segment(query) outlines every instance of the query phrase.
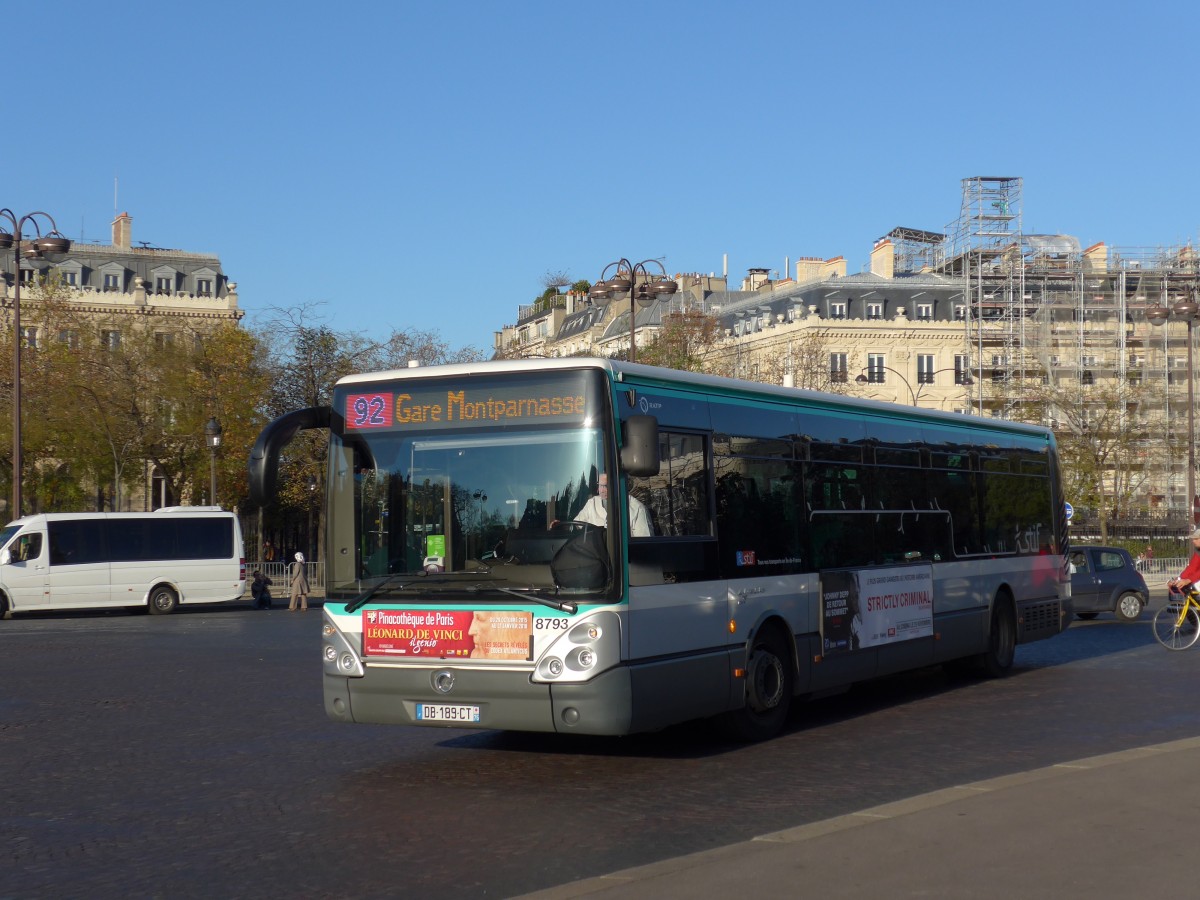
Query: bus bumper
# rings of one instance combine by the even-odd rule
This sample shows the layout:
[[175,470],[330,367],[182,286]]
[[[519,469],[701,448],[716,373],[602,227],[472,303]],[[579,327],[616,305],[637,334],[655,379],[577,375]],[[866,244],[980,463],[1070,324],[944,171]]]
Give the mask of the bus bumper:
[[[454,667],[371,666],[362,678],[327,674],[323,676],[325,710],[330,719],[341,722],[573,733],[595,735],[622,735],[630,732],[632,703],[630,670],[620,665],[583,684],[533,684],[528,673]],[[430,722],[417,720],[417,703],[479,706],[479,722]],[[437,676],[448,672],[453,675],[453,689],[446,694],[433,688]]]

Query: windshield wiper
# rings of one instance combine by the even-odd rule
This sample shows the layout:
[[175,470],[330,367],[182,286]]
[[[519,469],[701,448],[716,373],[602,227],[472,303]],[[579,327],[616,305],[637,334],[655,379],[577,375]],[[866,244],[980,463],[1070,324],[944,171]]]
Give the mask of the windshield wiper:
[[554,600],[542,597],[536,594],[532,588],[522,589],[514,589],[495,586],[489,586],[495,590],[524,599],[531,599],[549,607],[573,615],[578,611],[578,605],[572,602]]
[[364,606],[385,586],[395,579],[400,577],[404,577],[400,572],[386,577],[377,584],[346,605],[345,610],[346,613],[352,613],[360,609]]

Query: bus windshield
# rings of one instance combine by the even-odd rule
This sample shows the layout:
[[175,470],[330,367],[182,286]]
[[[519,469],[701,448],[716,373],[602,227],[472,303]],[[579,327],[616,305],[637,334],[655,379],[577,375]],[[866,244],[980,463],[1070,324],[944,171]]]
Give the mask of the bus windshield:
[[417,588],[423,593],[464,594],[476,603],[489,592],[510,601],[504,590],[562,593],[603,593],[610,585],[614,566],[605,527],[589,540],[604,556],[605,576],[581,585],[554,573],[555,556],[567,543],[580,538],[584,526],[573,521],[593,495],[607,470],[605,430],[598,426],[599,416],[578,416],[576,422],[490,428],[446,428],[444,420],[391,428],[334,430],[331,442],[329,596],[350,597],[372,587],[381,577],[407,575],[419,578],[390,578],[383,594]]

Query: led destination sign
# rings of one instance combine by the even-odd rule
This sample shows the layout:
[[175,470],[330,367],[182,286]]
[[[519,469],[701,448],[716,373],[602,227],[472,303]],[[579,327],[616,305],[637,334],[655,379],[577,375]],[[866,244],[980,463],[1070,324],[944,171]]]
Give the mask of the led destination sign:
[[598,399],[583,376],[574,376],[555,383],[496,383],[474,385],[426,386],[421,384],[389,385],[376,390],[344,394],[343,410],[346,431],[372,429],[403,430],[412,427],[468,427],[484,425],[555,423],[576,424],[598,411]]

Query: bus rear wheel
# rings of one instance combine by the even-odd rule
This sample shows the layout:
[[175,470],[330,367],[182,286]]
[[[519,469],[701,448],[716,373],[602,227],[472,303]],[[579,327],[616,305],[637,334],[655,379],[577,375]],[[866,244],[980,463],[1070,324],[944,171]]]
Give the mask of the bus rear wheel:
[[786,640],[777,628],[764,628],[755,638],[747,661],[745,679],[745,703],[742,708],[725,713],[720,720],[725,731],[738,740],[753,742],[765,740],[774,736],[783,728],[789,712],[794,686],[794,668]]
[[150,591],[148,607],[150,614],[161,615],[169,614],[175,611],[178,605],[178,595],[171,587],[164,585],[158,585]]
[[1012,667],[1015,657],[1016,635],[1016,626],[1011,597],[1001,594],[996,597],[993,606],[988,637],[988,649],[980,656],[978,662],[985,676],[996,678],[1006,675]]

